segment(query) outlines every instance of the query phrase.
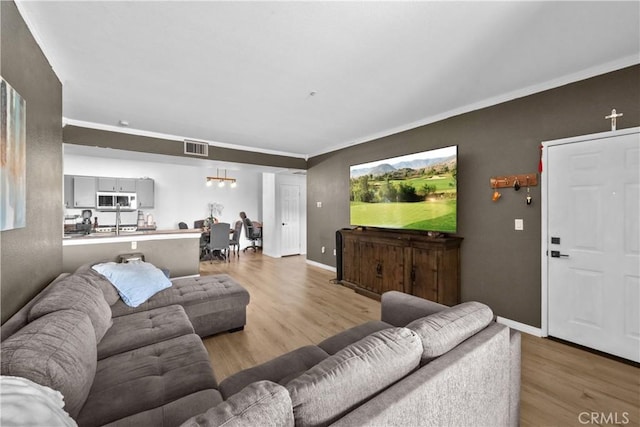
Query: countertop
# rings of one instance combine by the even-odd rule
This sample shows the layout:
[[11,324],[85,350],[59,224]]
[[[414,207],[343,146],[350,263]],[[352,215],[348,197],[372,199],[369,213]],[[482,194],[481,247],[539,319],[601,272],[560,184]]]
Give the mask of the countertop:
[[137,231],[129,232],[121,231],[119,235],[114,232],[104,233],[78,234],[65,234],[63,237],[63,246],[94,244],[111,243],[135,241],[156,240],[181,239],[188,238],[200,238],[202,230],[198,229],[167,229],[165,230],[157,230]]

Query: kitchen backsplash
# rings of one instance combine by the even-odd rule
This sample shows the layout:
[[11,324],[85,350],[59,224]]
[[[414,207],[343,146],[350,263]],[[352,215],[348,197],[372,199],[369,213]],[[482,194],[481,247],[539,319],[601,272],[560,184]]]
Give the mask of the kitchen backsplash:
[[[96,211],[95,209],[91,209],[92,212],[91,219],[93,225],[96,216],[98,219],[98,225],[115,225],[116,219],[116,212],[106,212]],[[137,224],[138,211],[133,211],[131,212],[121,212],[121,224]],[[82,213],[84,209],[65,209],[65,216],[69,216],[78,215],[76,222],[82,222]],[[147,210],[143,210],[145,217],[148,213],[153,214],[153,209]],[[70,220],[66,220],[65,223],[68,224]]]

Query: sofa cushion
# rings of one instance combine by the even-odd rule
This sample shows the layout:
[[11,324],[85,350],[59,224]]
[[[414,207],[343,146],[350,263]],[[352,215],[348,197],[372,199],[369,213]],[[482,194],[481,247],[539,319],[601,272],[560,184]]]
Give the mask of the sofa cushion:
[[422,363],[427,362],[445,353],[487,326],[493,320],[493,313],[489,307],[479,302],[467,302],[443,310],[434,314],[416,320],[408,324],[407,328],[414,330],[422,340],[423,348]]
[[291,399],[287,390],[282,386],[269,381],[261,381],[250,384],[224,402],[210,409],[204,413],[193,417],[186,421],[181,427],[218,426],[232,427],[255,426],[263,426],[294,427],[294,422]]
[[370,321],[346,330],[322,341],[318,346],[329,354],[334,354],[346,347],[375,332],[393,327],[393,325],[380,321]]
[[164,405],[128,416],[104,425],[103,427],[135,427],[178,426],[196,414],[204,413],[212,407],[217,405],[223,402],[221,395],[216,389],[206,389],[172,401]]
[[296,426],[317,426],[330,424],[361,403],[408,374],[419,365],[422,347],[419,337],[411,330],[404,328],[392,328],[376,332],[332,355],[290,382],[285,386],[289,391],[292,401]]
[[246,369],[228,377],[222,381],[219,388],[224,398],[227,399],[250,384],[258,381],[267,380],[282,384],[287,382],[291,379],[298,376],[329,356],[326,352],[316,346],[304,346],[254,367]]
[[249,293],[228,275],[220,274],[221,275],[202,276],[177,279],[172,281],[173,285],[150,298],[147,302],[135,308],[127,306],[122,300],[112,306],[112,315],[115,317],[140,311],[176,304],[182,305],[190,315],[197,316],[204,315],[215,312],[220,312],[235,309],[240,306],[245,307],[249,302]]
[[183,308],[178,305],[173,305],[113,318],[113,324],[98,345],[98,360],[117,354],[183,335],[195,333],[193,328]]
[[44,315],[60,310],[72,309],[84,312],[89,316],[94,329],[96,342],[99,342],[112,324],[111,314],[111,310],[105,299],[101,290],[89,283],[84,276],[72,274],[52,284],[43,295],[33,306],[29,312],[28,317],[30,322]]
[[61,310],[43,316],[27,325],[2,343],[0,354],[2,375],[7,375],[23,377],[43,386],[49,387],[62,393],[65,403],[65,409],[72,417],[76,417],[86,400],[92,384],[96,370],[96,345],[94,328],[87,314],[74,310]]
[[145,411],[160,407],[178,399],[203,390],[218,388],[213,373],[208,354],[200,338],[194,334],[189,334],[112,356],[98,361],[95,378],[88,397],[77,418],[78,424],[84,426],[101,425]]
[[171,287],[172,283],[163,272],[152,264],[141,261],[122,263],[109,262],[95,265],[91,268],[104,276],[114,285],[123,301],[130,307],[136,307],[145,302],[151,297],[157,293],[167,288]]

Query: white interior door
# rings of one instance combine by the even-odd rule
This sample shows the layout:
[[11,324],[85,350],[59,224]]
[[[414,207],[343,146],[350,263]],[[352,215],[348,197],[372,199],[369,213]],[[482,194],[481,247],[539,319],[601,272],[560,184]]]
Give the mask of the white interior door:
[[577,138],[545,144],[546,203],[547,227],[545,237],[548,301],[548,334],[556,337],[638,362],[640,358],[640,189],[639,185],[640,165],[640,138],[636,128],[633,133],[621,132],[607,135],[601,134],[581,139]]
[[286,184],[280,184],[281,212],[280,218],[282,227],[281,238],[281,255],[284,256],[300,254],[300,220],[299,215],[300,189],[298,185]]

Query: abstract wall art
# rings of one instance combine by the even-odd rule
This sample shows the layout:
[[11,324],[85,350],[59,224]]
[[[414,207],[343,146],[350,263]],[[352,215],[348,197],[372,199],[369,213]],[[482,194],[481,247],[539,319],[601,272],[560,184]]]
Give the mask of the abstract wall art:
[[0,153],[0,231],[26,227],[26,101],[5,80],[0,77],[0,94],[1,98],[0,131],[1,136]]

